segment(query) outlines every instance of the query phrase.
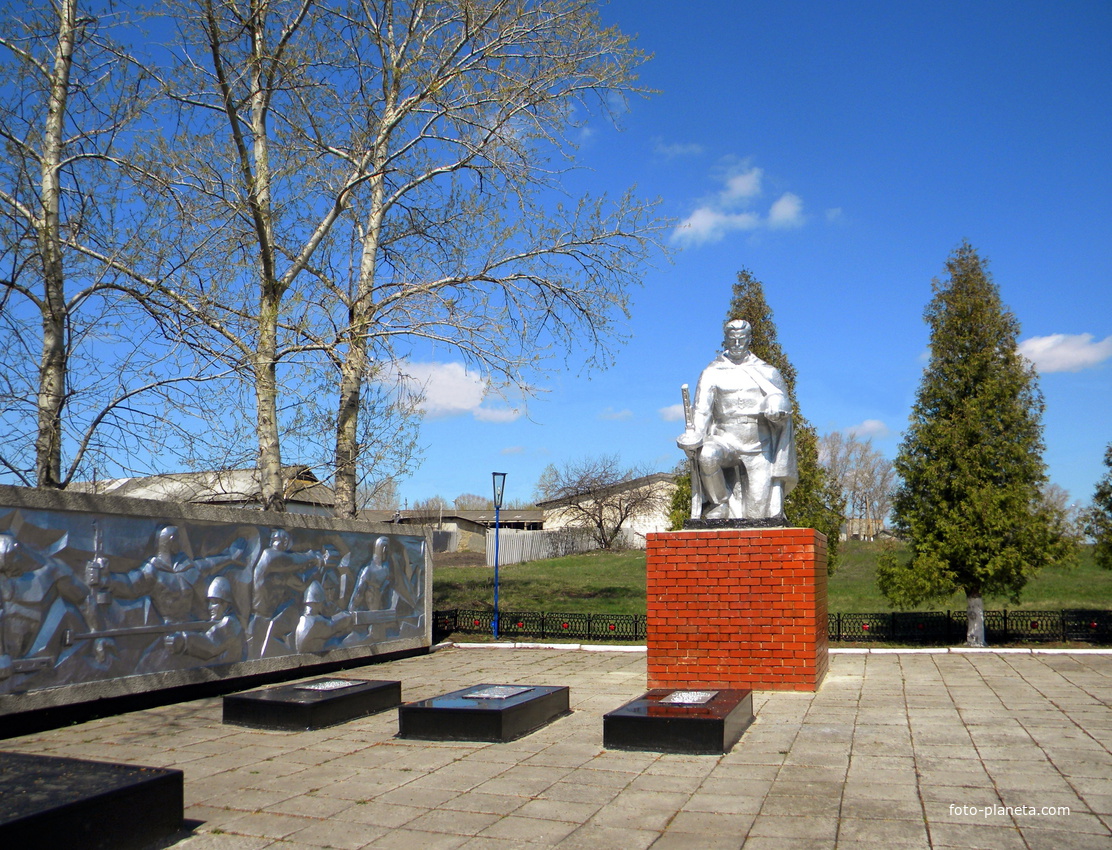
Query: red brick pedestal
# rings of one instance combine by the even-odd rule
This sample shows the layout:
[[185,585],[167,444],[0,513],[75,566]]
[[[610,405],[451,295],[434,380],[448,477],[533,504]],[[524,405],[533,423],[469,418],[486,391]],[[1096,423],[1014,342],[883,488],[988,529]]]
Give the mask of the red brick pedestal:
[[705,688],[816,691],[828,669],[827,576],[826,536],[812,529],[732,529],[728,530],[695,530],[649,534],[647,552],[647,598],[648,688],[701,689]]

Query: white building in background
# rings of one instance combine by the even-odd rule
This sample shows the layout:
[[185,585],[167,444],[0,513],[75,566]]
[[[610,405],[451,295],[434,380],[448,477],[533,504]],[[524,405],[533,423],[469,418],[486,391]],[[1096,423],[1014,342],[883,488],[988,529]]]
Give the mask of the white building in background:
[[[620,501],[624,495],[636,496],[637,508],[622,524],[623,545],[630,548],[645,548],[647,533],[668,531],[670,504],[677,487],[673,473],[654,473],[605,488],[598,496],[611,519],[616,521],[615,509],[605,507],[606,503]],[[545,531],[584,527],[583,510],[572,506],[575,502],[589,510],[598,503],[589,493],[585,493],[537,503],[537,507],[543,510]],[[650,494],[652,498],[639,498]]]
[[[68,487],[67,491],[182,503],[209,504],[250,509],[261,509],[262,498],[259,474],[257,468],[248,468],[164,474],[132,478],[99,480],[94,482],[75,482]],[[332,517],[335,503],[334,493],[331,487],[320,482],[308,466],[283,466],[284,494],[287,512]]]

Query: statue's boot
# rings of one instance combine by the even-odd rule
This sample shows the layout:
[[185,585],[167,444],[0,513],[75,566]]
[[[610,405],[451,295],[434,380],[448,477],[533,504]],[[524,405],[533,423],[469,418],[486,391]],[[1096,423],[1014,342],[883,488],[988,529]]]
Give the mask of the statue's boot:
[[704,519],[710,519],[729,518],[729,505],[728,501],[730,493],[726,485],[724,473],[720,470],[712,472],[703,471],[702,476],[704,502],[714,503],[714,507],[704,511]]

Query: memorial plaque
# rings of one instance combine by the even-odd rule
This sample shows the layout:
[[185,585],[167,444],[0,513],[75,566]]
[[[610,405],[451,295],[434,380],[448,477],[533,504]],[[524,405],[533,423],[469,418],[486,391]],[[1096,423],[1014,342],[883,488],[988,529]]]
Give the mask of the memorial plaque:
[[397,706],[401,701],[401,683],[394,681],[331,678],[261,689],[228,695],[223,698],[223,723],[275,730],[313,730],[335,725]]
[[147,847],[179,831],[183,821],[183,773],[179,770],[137,766],[57,757],[0,752],[0,848],[65,848],[69,850],[128,850]]
[[557,718],[569,713],[569,688],[560,686],[517,686],[482,684],[428,699],[399,706],[399,737],[432,740],[458,740],[504,742],[516,739],[537,730]]
[[677,691],[666,689],[655,689],[604,716],[604,746],[608,748],[696,754],[721,754],[729,751],[753,721],[751,690]]
[[704,705],[717,696],[718,691],[674,691],[659,700],[661,704],[676,705]]

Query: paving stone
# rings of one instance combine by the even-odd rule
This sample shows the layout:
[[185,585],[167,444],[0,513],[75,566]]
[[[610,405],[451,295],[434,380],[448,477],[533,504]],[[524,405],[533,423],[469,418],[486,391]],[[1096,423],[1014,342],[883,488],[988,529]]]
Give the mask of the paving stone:
[[463,835],[454,835],[402,828],[390,831],[383,836],[371,842],[367,847],[377,850],[413,850],[417,848],[424,850],[456,850],[469,840],[469,836]]
[[339,813],[335,816],[336,820],[344,821],[388,828],[394,828],[403,826],[429,811],[418,807],[404,806],[376,801],[370,801],[365,803],[357,803]]
[[832,846],[836,838],[839,820],[835,817],[821,817],[770,815],[758,815],[749,832],[750,836],[765,836],[793,842],[797,839],[823,839],[829,841]]
[[519,816],[517,813],[504,817],[480,833],[479,837],[518,841],[518,847],[527,842],[532,844],[551,845],[557,844],[579,828],[580,822],[576,822]]
[[914,820],[888,820],[868,818],[864,819],[843,815],[838,825],[838,842],[860,847],[915,847],[930,848],[930,843],[926,827],[922,819]]
[[268,837],[274,839],[285,838],[302,829],[311,823],[311,819],[302,817],[262,812],[256,812],[237,817],[226,822],[223,826],[224,830],[232,833]]
[[314,823],[288,837],[291,841],[315,847],[330,848],[337,850],[359,850],[379,838],[387,834],[389,830],[385,827],[333,820]]
[[705,836],[727,836],[736,841],[742,839],[748,832],[756,818],[756,813],[742,814],[729,814],[725,813],[681,810],[668,825],[665,835],[681,833],[700,836],[698,843],[701,847]]
[[622,828],[609,827],[589,822],[574,831],[559,844],[560,850],[600,850],[600,848],[622,848],[622,850],[643,850],[653,844],[659,837],[659,831],[646,829]]
[[701,835],[695,836],[689,833],[667,831],[661,835],[659,839],[652,844],[653,850],[691,850],[696,847],[700,850],[737,850],[741,845],[743,840],[742,836],[710,835]]
[[[4,741],[7,750],[184,768],[187,818],[200,823],[174,840],[177,850],[349,847],[508,848],[539,846],[570,848],[698,848],[925,847],[946,848],[998,848],[1002,850],[1112,846],[1112,656],[1096,653],[1051,655],[979,653],[832,655],[830,676],[818,693],[770,692],[753,694],[757,720],[730,754],[706,757],[608,751],[601,747],[601,715],[645,692],[644,654],[542,649],[448,650],[371,666],[367,675],[404,681],[407,699],[421,699],[484,681],[569,685],[574,713],[532,735],[506,745],[401,741],[395,737],[396,719],[377,716],[309,734],[227,729],[220,724],[219,699],[164,707]],[[949,807],[1001,805],[1070,806],[1069,817],[967,816]]]
[[334,816],[353,805],[351,800],[318,794],[306,794],[284,800],[266,807],[264,811],[271,812],[317,818],[326,818]]

